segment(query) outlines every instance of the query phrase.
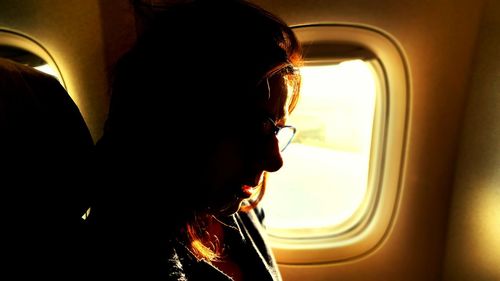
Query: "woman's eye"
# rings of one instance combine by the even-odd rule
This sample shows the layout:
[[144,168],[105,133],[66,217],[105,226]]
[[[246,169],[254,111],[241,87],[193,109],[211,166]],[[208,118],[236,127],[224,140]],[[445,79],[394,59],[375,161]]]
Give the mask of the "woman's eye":
[[261,124],[261,132],[265,135],[269,135],[273,133],[274,131],[274,127],[270,120],[264,120]]

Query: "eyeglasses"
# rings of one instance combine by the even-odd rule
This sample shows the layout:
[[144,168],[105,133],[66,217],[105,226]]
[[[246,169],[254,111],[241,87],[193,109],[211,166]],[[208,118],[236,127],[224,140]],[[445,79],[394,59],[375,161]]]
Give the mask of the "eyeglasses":
[[[283,152],[291,142],[296,132],[296,128],[289,125],[281,126],[276,124],[273,119],[269,117],[265,117],[260,127],[262,134],[267,136],[274,134],[277,139],[280,152]],[[290,63],[272,75],[278,75],[282,77],[284,82],[286,83],[285,88],[288,92],[287,97],[297,97],[300,84],[300,75],[297,68],[293,67]],[[271,89],[269,81],[270,77],[267,77],[258,85],[265,88],[260,90],[267,94],[266,98],[270,99],[271,93]],[[293,109],[295,102],[292,104],[287,105]]]
[[292,126],[288,125],[282,126],[276,124],[270,117],[266,117],[263,121],[261,125],[261,130],[264,135],[268,136],[274,134],[278,140],[278,144],[280,152],[283,152],[291,142],[296,132],[296,128]]

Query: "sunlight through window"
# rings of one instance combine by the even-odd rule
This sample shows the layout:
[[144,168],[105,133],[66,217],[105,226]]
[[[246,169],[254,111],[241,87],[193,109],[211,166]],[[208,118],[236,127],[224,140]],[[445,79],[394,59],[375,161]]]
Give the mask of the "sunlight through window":
[[43,65],[33,67],[36,69],[40,71],[50,75],[54,77],[60,81],[62,81],[61,80],[58,74],[51,66],[47,64],[43,64]]
[[288,230],[293,237],[293,231],[297,229],[305,230],[310,236],[329,234],[335,227],[344,223],[358,211],[367,192],[368,172],[377,87],[376,72],[370,63],[360,60],[349,60],[342,63],[318,66],[305,66],[301,68],[302,79],[301,96],[299,104],[287,122],[297,127],[297,134],[294,140],[282,155],[285,163],[280,171],[268,175],[268,187],[262,203],[266,213],[265,223],[271,235],[278,230]]

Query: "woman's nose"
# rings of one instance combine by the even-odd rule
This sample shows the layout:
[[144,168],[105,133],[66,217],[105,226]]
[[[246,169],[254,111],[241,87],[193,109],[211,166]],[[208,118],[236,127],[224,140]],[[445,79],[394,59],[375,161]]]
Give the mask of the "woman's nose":
[[264,170],[268,172],[274,172],[280,169],[283,165],[283,161],[279,147],[277,138],[273,135],[272,139],[266,147],[264,153],[264,163],[263,161],[264,166]]

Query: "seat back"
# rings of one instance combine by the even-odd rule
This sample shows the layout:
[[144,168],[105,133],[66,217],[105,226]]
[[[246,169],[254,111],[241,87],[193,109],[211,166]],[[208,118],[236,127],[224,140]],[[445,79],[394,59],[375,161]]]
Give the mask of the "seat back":
[[[9,262],[6,268],[21,268],[16,278],[23,279],[19,274],[36,274],[54,278],[54,272],[61,272],[61,262],[79,251],[77,240],[82,215],[89,204],[90,197],[89,188],[92,183],[91,159],[94,143],[87,126],[78,108],[66,91],[55,78],[24,65],[5,59],[0,59],[0,200],[3,235],[2,242],[2,253]],[[22,270],[23,266],[31,269]]]

